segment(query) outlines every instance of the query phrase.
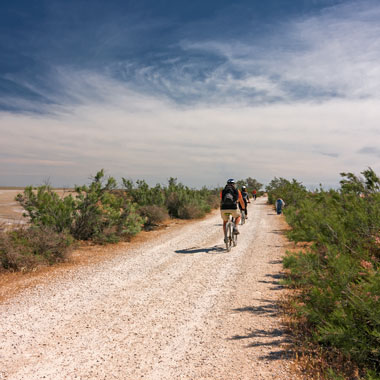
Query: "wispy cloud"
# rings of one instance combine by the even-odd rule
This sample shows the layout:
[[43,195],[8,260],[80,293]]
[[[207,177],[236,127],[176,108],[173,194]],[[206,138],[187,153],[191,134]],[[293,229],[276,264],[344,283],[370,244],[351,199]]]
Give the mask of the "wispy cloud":
[[[148,53],[132,55],[136,48],[132,43],[137,35],[153,34],[167,22],[167,29],[173,28],[173,21],[163,19],[151,20],[140,25],[139,18],[130,16],[125,22],[101,25],[101,34],[95,36],[96,44],[88,34],[89,51],[85,63],[75,76],[86,76],[79,82],[84,87],[65,94],[65,71],[73,75],[73,70],[62,64],[52,67],[36,83],[16,74],[7,74],[6,80],[14,83],[34,95],[34,100],[40,103],[81,102],[81,94],[92,91],[96,94],[89,74],[108,76],[127,85],[136,92],[169,99],[181,105],[238,103],[251,106],[268,103],[308,101],[323,101],[335,98],[349,99],[380,98],[380,21],[380,6],[376,1],[348,2],[327,8],[316,15],[294,18],[277,24],[273,31],[256,35],[249,30],[250,25],[245,25],[246,33],[222,39],[215,35],[201,38],[194,30],[195,25],[176,26],[180,40],[168,39],[165,49],[153,49]],[[24,99],[1,97],[0,102],[7,109],[29,109]],[[224,27],[218,23],[225,22],[225,17],[221,16],[212,23],[218,30]]]
[[[225,62],[216,69],[208,79],[218,87],[228,88],[227,94],[233,92],[248,95],[244,90],[251,89],[254,100],[271,101],[295,101],[303,99],[317,101],[333,98],[380,98],[380,67],[378,63],[380,59],[380,5],[374,1],[364,2],[354,2],[329,8],[317,16],[293,20],[260,41],[255,37],[251,37],[252,41],[245,39],[238,41],[183,41],[181,45],[184,50],[210,52],[224,58]],[[255,92],[264,95],[261,99],[254,96]],[[233,73],[240,78],[230,80]]]
[[[242,106],[239,102],[227,104],[200,104],[186,107],[168,99],[139,93],[118,81],[92,73],[85,72],[79,73],[64,71],[60,80],[65,86],[65,93],[74,95],[78,103],[46,107],[46,115],[15,115],[11,113],[2,113],[0,117],[3,160],[9,157],[8,164],[17,156],[16,152],[27,152],[30,157],[19,158],[22,162],[36,163],[35,177],[41,173],[41,164],[45,167],[45,173],[50,176],[70,173],[75,183],[102,167],[109,168],[115,176],[128,176],[134,178],[145,178],[151,182],[164,182],[169,176],[176,176],[191,185],[214,184],[221,183],[230,175],[241,177],[254,176],[268,182],[274,176],[296,177],[309,183],[319,182],[321,177],[331,182],[343,170],[360,170],[370,164],[376,170],[376,160],[369,161],[364,155],[356,153],[376,137],[376,124],[380,116],[378,102],[371,100],[352,101],[334,100],[320,104],[305,103],[257,105],[256,107]],[[373,115],[363,122],[362,114]],[[48,162],[52,164],[48,171],[45,166]]]
[[380,148],[372,146],[366,146],[362,148],[357,152],[360,154],[364,154],[372,156],[380,157]]
[[[108,168],[113,175],[147,179],[151,182],[162,182],[173,175],[191,185],[223,183],[227,177],[255,177],[264,182],[276,176],[295,177],[307,183],[336,183],[338,173],[344,171],[359,171],[368,165],[379,171],[379,151],[372,143],[379,138],[380,100],[380,4],[364,1],[331,7],[316,16],[293,19],[272,33],[259,36],[248,33],[239,39],[199,38],[185,33],[164,52],[155,51],[148,57],[121,56],[118,60],[106,61],[103,68],[71,65],[54,65],[37,81],[10,73],[6,79],[33,93],[35,97],[0,96],[0,104],[9,111],[0,113],[1,153],[0,179],[11,181],[11,172],[25,174],[24,166],[29,165],[28,180],[44,175],[78,184],[101,167]],[[93,56],[99,59],[121,44],[122,34],[112,29],[112,34],[107,32]]]

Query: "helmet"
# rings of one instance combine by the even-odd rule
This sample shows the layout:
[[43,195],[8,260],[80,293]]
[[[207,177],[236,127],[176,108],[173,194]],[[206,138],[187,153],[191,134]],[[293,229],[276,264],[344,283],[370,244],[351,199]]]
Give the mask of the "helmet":
[[243,190],[246,190],[246,186],[244,184],[242,187]]
[[228,179],[227,182],[227,184],[235,184],[235,179]]

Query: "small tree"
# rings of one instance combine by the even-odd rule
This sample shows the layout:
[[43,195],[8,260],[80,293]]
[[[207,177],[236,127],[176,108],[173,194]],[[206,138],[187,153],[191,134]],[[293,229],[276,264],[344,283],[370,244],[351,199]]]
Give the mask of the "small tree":
[[83,240],[114,241],[123,236],[129,236],[138,233],[144,220],[136,211],[136,207],[123,192],[117,191],[115,178],[111,177],[105,179],[103,169],[96,174],[90,186],[75,186],[75,198],[71,194],[62,198],[48,186],[43,186],[36,189],[29,187],[25,189],[24,194],[19,194],[16,198],[26,210],[26,215],[30,217],[31,223],[37,226],[47,226],[57,232],[68,231],[77,239]]

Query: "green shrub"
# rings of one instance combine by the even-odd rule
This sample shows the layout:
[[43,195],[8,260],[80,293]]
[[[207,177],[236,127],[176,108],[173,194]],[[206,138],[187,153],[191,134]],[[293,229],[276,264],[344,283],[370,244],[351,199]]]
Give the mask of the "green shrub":
[[[164,207],[171,218],[189,219],[202,217],[212,209],[218,207],[220,202],[217,191],[208,189],[204,187],[200,190],[192,189],[178,182],[176,178],[170,178],[166,187],[159,184],[152,188],[144,181],[140,180],[136,181],[136,185],[130,180],[123,178],[122,181],[127,195],[133,203],[137,203],[140,207],[153,206]],[[142,212],[146,212],[145,208]]]
[[266,191],[268,194],[268,203],[273,204],[278,198],[282,198],[285,202],[287,207],[292,206],[297,207],[307,194],[306,188],[299,182],[294,179],[291,181],[280,177],[280,178],[275,177],[266,187]]
[[35,189],[30,186],[25,189],[23,194],[18,194],[16,199],[25,210],[24,216],[28,216],[32,224],[36,226],[42,226],[49,227],[58,232],[71,230],[73,213],[75,208],[75,201],[71,194],[62,198],[48,186],[42,186]]
[[[347,359],[352,360],[362,369],[363,375],[372,373],[367,378],[376,378],[380,373],[380,276],[379,272],[380,254],[380,180],[371,168],[362,172],[365,178],[359,178],[351,173],[342,173],[341,189],[326,191],[321,189],[314,193],[306,193],[296,190],[297,195],[287,208],[286,217],[292,229],[288,235],[294,241],[311,241],[315,243],[305,252],[289,253],[283,263],[291,272],[286,282],[301,289],[299,313],[306,319],[313,331],[314,340],[327,348],[331,347],[340,351]],[[289,181],[276,181],[286,186],[273,187],[275,193],[280,189],[289,190]]]
[[83,186],[74,188],[77,194],[76,199],[76,205],[73,217],[73,223],[71,227],[71,232],[76,239],[115,242],[121,237],[128,237],[137,234],[141,229],[143,220],[136,210],[137,208],[127,197],[124,192],[116,191],[116,180],[110,176],[104,184],[104,173],[102,169],[94,178],[90,186]]
[[90,186],[75,186],[75,198],[71,194],[62,198],[48,186],[41,186],[35,190],[31,187],[26,188],[23,194],[19,194],[16,198],[24,208],[33,226],[48,227],[57,232],[68,232],[77,240],[93,240],[97,242],[114,242],[120,239],[129,237],[139,232],[144,221],[137,212],[136,207],[124,193],[116,190],[116,181],[111,176],[105,181],[103,169],[96,174]]

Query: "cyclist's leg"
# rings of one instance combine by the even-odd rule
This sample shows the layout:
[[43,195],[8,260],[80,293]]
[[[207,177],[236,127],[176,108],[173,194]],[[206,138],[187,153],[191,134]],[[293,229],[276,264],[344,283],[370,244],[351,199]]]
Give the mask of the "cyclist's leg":
[[225,214],[228,213],[228,210],[221,210],[221,215],[223,222],[223,230],[224,238],[226,238],[227,234],[226,226],[228,221],[228,215]]
[[225,237],[226,235],[226,227],[227,221],[223,221],[223,231]]
[[232,220],[229,220],[227,226],[227,240],[226,244],[228,244],[229,249],[230,249],[233,242],[234,231],[233,230],[233,225],[234,225]]
[[224,244],[225,242],[227,251],[229,251],[230,247],[230,243],[231,245],[229,238],[229,224],[227,221],[225,224],[225,225]]
[[234,233],[232,237],[232,242],[233,246],[236,246],[237,244],[237,235],[239,234]]
[[233,211],[235,212],[232,214],[235,219],[235,223],[234,230],[235,233],[239,234],[239,232],[237,226],[239,225],[241,217],[239,210],[238,209]]

